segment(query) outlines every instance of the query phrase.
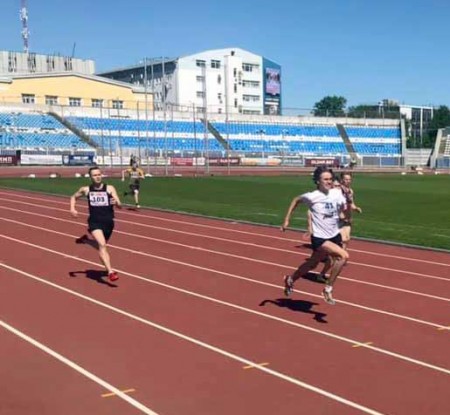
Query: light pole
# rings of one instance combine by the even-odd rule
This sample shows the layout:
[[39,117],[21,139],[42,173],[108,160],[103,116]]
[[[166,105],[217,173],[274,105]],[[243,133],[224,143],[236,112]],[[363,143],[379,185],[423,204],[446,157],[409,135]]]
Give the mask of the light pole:
[[282,129],[282,164],[284,167],[284,158],[286,150],[287,144],[284,136],[289,134],[289,130],[287,129]]
[[209,161],[209,152],[208,133],[207,104],[208,106],[207,94],[206,65],[202,67],[203,87],[203,113],[204,135],[204,142],[205,164],[205,171],[208,175],[210,170]]
[[261,129],[258,131],[260,134],[260,138],[262,147],[261,150],[262,154],[262,158],[266,157],[265,156],[264,151],[264,142],[263,137],[265,134],[265,130]]
[[103,128],[104,128],[103,109],[103,100],[100,104],[100,108],[101,126],[101,139],[102,157],[102,164],[104,167],[105,163],[105,154],[104,137]]
[[225,104],[225,120],[226,136],[227,148],[226,146],[227,156],[227,175],[230,175],[230,154],[229,131],[229,111],[228,104],[229,106],[228,97],[228,57],[231,55],[224,55],[224,86],[225,94],[224,92]]
[[165,176],[169,175],[168,174],[168,166],[167,147],[167,123],[166,104],[164,99],[163,109],[164,108],[163,116],[164,118],[164,154]]
[[119,133],[118,140],[120,156],[120,165],[123,166],[123,152],[122,141],[121,128],[120,123],[121,125],[120,106],[119,100],[117,97],[117,102],[118,102],[117,106],[118,126],[118,135]]
[[138,145],[138,158],[139,166],[141,163],[141,159],[142,161],[141,154],[141,144],[140,129],[140,125],[139,106],[139,100],[136,104],[137,122],[137,127]]
[[[146,139],[147,161],[147,171],[149,175],[150,173],[150,159],[149,154],[150,148],[149,144],[148,123],[148,80],[147,63],[147,59],[145,56],[144,61],[144,82],[145,116],[145,133]],[[153,68],[152,70],[152,84],[153,82]],[[153,108],[154,106],[154,101],[153,103]],[[152,89],[152,93],[154,92]]]
[[198,175],[198,157],[197,150],[198,152],[197,145],[197,137],[196,124],[196,120],[195,103],[192,103],[193,117],[193,125],[194,141],[194,145],[195,165],[195,177],[199,176]]
[[[112,160],[113,154],[112,146],[111,127],[111,123],[108,127],[109,137],[109,144],[110,162],[110,166],[111,170],[113,166],[113,158]],[[111,120],[110,107],[108,107],[108,117],[109,123]]]

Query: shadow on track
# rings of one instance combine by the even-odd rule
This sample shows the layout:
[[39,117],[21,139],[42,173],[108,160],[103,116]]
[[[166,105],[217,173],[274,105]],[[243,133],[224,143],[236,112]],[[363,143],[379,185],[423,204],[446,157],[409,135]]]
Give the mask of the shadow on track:
[[97,270],[87,269],[89,270],[79,271],[70,271],[69,274],[70,277],[76,277],[80,275],[82,275],[89,279],[96,281],[98,283],[106,285],[112,288],[114,288],[119,287],[115,284],[111,283],[103,278],[103,277],[107,277],[107,272],[102,270]]
[[287,308],[293,311],[300,312],[313,315],[313,319],[320,323],[328,323],[325,319],[327,315],[324,313],[318,312],[313,310],[314,305],[315,306],[319,304],[308,301],[302,300],[295,300],[287,298],[280,298],[275,300],[265,300],[260,303],[259,306],[264,306],[267,304],[272,304],[283,308]]

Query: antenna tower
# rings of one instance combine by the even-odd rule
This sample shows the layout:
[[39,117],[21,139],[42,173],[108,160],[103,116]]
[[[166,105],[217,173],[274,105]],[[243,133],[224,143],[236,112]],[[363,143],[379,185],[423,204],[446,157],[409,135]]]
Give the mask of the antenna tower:
[[22,35],[24,52],[27,53],[29,52],[29,35],[30,33],[28,29],[28,18],[27,1],[25,0],[21,0],[20,17],[20,19],[22,23],[22,29],[21,33]]

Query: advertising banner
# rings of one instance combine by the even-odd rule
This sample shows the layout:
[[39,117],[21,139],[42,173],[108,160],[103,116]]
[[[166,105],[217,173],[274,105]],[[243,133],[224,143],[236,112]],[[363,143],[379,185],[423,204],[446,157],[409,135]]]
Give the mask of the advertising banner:
[[5,166],[5,165],[14,166],[18,165],[18,157],[15,155],[0,155],[0,165]]
[[308,167],[326,166],[331,167],[338,167],[340,164],[339,158],[329,157],[305,157],[305,166]]
[[49,155],[27,154],[22,154],[21,159],[21,164],[24,165],[61,165],[62,163],[62,159],[61,155]]
[[271,68],[266,68],[265,72],[266,78],[266,94],[271,95],[280,95],[281,91],[280,70],[281,69]]
[[170,164],[174,166],[193,166],[194,164],[194,159],[192,158],[183,158],[179,157],[181,158],[171,158],[171,160]]
[[232,166],[236,166],[240,164],[240,158],[234,157],[232,157],[228,158],[224,157],[222,158],[210,158],[209,157],[208,162],[210,166],[228,166],[228,165]]
[[271,159],[265,158],[241,158],[240,163],[241,161],[241,165],[246,166],[279,166],[281,163],[281,159],[269,158]]
[[62,161],[64,165],[78,166],[93,165],[94,163],[94,155],[63,155],[62,157]]

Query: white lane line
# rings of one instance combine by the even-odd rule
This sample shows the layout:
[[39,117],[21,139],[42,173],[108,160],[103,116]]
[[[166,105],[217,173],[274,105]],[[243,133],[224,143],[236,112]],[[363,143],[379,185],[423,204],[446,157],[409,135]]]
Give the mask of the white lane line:
[[[259,370],[272,376],[290,383],[330,399],[372,415],[382,415],[381,413],[372,409],[359,404],[315,386],[261,365],[248,359],[184,334],[121,309],[53,283],[44,279],[7,265],[1,264],[0,266],[20,274],[24,276],[62,291],[82,299],[126,317],[134,320],[173,336],[194,344],[200,347],[221,355],[245,365],[255,366],[255,370]],[[130,398],[118,389],[107,387],[107,389],[121,394],[125,397]]]
[[[450,302],[450,298],[447,298],[433,295],[410,290],[403,289],[376,283],[365,281],[352,279],[347,277],[340,276],[339,278],[343,280],[384,289],[401,292],[442,301]],[[75,224],[81,226],[85,226],[79,223],[58,218],[25,211],[20,211],[23,213],[34,216],[50,218],[50,219]],[[50,232],[59,232],[44,228],[4,218],[0,218],[2,220],[18,224],[22,226],[30,227]],[[160,259],[167,260],[166,258],[140,251],[136,252],[131,250],[129,251],[141,255]],[[294,270],[297,268],[291,266],[266,262],[266,265],[273,265],[280,266],[289,270]],[[234,256],[234,255],[216,251],[211,251],[215,253],[226,256]],[[117,249],[126,249],[110,243],[108,246]],[[18,211],[17,209],[13,209],[2,207],[0,207],[2,209]],[[134,234],[127,234],[134,237]],[[159,240],[163,243],[167,241]],[[240,259],[246,259],[248,258],[242,257]],[[184,247],[189,248],[186,244]],[[261,260],[253,260],[258,262]],[[121,233],[125,232],[117,231]]]
[[[182,231],[174,230],[136,223],[117,219],[114,221],[129,224],[140,227],[149,227],[171,232],[179,233],[191,236],[218,240],[236,244],[245,245],[268,250],[279,251],[302,256],[308,257],[311,255],[305,253],[255,244],[231,240],[210,236],[205,236]],[[384,270],[394,272],[405,274],[408,276],[416,276],[450,282],[450,279],[443,277],[432,275],[418,273],[410,271],[401,270],[350,261],[349,264]],[[0,206],[0,209],[3,209],[17,212],[21,212],[26,214],[56,219],[62,221],[68,221],[63,219],[22,210],[18,210],[17,208],[9,208],[4,206]],[[293,267],[284,265],[265,262],[261,260],[251,259],[247,257],[241,257],[250,261],[254,261],[263,263],[292,268]],[[340,278],[350,281],[371,285],[376,283],[373,283],[356,280],[346,277],[341,276]],[[218,254],[231,256],[235,255],[219,251],[211,251]],[[45,207],[47,209],[59,211],[67,213],[68,211],[56,208]],[[160,242],[177,244],[174,242],[159,239]],[[88,216],[87,214],[79,212],[79,215]],[[38,207],[37,205],[30,204],[31,206]],[[382,284],[377,286],[384,287]],[[203,248],[197,247],[198,250]],[[140,237],[151,238],[145,236]],[[134,232],[133,235],[137,235]]]
[[[341,336],[288,320],[268,314],[260,312],[241,306],[211,297],[187,290],[134,274],[127,272],[123,270],[117,269],[120,274],[127,275],[131,277],[185,294],[238,310],[279,322],[321,335],[337,340],[352,344],[362,343],[356,340]],[[443,373],[450,374],[450,370],[437,366],[393,352],[377,347],[367,346],[368,349],[400,359],[414,364],[432,369]],[[49,252],[62,256],[61,252],[42,247],[13,238],[0,235],[0,237]],[[75,260],[99,267],[103,267],[101,265],[91,261],[73,257]],[[0,265],[14,270],[16,269],[5,264],[0,264]]]
[[[15,328],[4,321],[0,319],[0,326],[49,355],[68,366],[72,369],[96,383],[125,401],[142,412],[149,415],[159,415],[135,399],[122,392],[122,391],[89,371],[43,344]],[[17,272],[17,271],[1,263],[0,266]]]
[[[238,230],[230,228],[208,225],[192,222],[192,218],[189,217],[190,221],[185,221],[166,218],[156,216],[152,216],[143,210],[139,213],[127,212],[122,212],[121,215],[126,215],[141,219],[146,218],[180,224],[197,227],[222,231],[226,231],[243,234],[273,239],[277,240],[300,243],[300,238],[294,239],[274,235],[270,235],[253,232]],[[434,265],[438,265],[450,267],[450,263],[443,263],[421,259],[374,252],[355,249],[356,248],[351,248],[349,251],[359,252],[364,254],[398,259],[402,260],[419,262]],[[52,198],[42,198],[27,196],[20,193],[15,193],[1,192],[0,190],[0,194],[4,193],[8,195],[17,195],[22,198],[47,202],[50,200],[54,203],[60,205],[66,205],[68,204]],[[183,213],[174,212],[169,214],[183,216]],[[242,225],[253,226],[250,224],[244,224]],[[33,205],[35,206],[44,207],[39,205]],[[383,245],[381,242],[379,245]]]
[[[153,258],[159,260],[200,270],[209,272],[262,285],[280,288],[279,286],[261,281],[248,278],[234,274],[229,273],[188,263],[139,251],[137,251],[110,244],[107,246],[134,254]],[[339,300],[339,303],[369,311],[391,316],[415,322],[432,326],[438,328],[442,327],[441,325],[410,317],[361,305],[341,300]],[[66,237],[77,238],[77,236],[31,225],[4,218],[0,218],[0,220],[28,227],[46,231],[47,232],[52,233]],[[319,295],[313,294],[305,291],[295,290],[296,292],[319,298],[323,298]],[[9,238],[3,234],[2,237]],[[77,224],[77,222],[72,222]],[[34,246],[38,246],[33,244],[32,244]]]

